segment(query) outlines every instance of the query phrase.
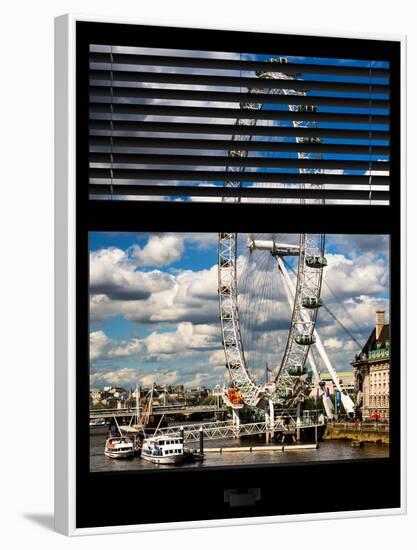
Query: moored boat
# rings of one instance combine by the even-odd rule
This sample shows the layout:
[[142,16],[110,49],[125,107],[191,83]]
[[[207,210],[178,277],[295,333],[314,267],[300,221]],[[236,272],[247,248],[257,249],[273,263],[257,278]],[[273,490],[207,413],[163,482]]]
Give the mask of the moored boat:
[[145,438],[142,444],[141,457],[146,460],[156,464],[175,464],[184,461],[184,449],[183,440],[181,437],[171,436],[155,436],[146,438]]
[[135,453],[135,448],[134,443],[131,439],[127,437],[115,436],[110,436],[106,441],[104,453],[107,457],[116,459],[129,458],[133,457]]

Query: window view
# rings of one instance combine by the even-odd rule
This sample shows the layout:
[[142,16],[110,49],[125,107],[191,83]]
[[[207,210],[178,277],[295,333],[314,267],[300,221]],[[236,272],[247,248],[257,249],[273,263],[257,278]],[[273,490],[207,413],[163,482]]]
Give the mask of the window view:
[[90,468],[92,472],[168,468],[203,468],[236,465],[387,457],[389,453],[390,383],[390,357],[389,236],[383,235],[216,233],[89,233],[90,264]]

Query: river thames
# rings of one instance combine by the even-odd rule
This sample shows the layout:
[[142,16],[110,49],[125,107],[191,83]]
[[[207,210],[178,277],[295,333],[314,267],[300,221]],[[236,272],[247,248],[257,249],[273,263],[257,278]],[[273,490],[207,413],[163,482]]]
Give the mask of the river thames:
[[[272,464],[325,461],[364,459],[385,458],[389,456],[389,445],[373,443],[364,443],[363,447],[352,447],[350,441],[338,440],[328,440],[320,441],[317,449],[307,449],[283,452],[279,451],[241,452],[217,453],[206,453],[203,462],[187,463],[175,466],[161,465],[155,465],[139,457],[123,460],[117,460],[109,458],[104,455],[105,435],[94,434],[90,436],[90,472],[167,469],[180,468],[201,468],[225,466],[237,466],[259,464]],[[247,446],[260,446],[265,445],[265,438],[253,437],[248,436],[240,439],[211,440],[204,442],[204,447],[209,448]],[[192,448],[197,448],[198,444],[188,445]]]

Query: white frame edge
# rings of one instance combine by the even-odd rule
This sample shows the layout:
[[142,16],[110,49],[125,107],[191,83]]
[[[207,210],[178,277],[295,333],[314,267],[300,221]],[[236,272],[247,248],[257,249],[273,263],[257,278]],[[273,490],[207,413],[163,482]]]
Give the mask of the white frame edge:
[[397,515],[406,513],[406,305],[406,74],[406,37],[402,35],[386,35],[342,32],[314,31],[303,29],[274,28],[254,29],[237,25],[218,30],[229,30],[284,33],[288,34],[342,38],[355,38],[398,41],[401,46],[401,138],[402,142],[401,159],[401,282],[402,286],[401,311],[402,330],[401,339],[401,507],[392,509],[339,512],[263,517],[121,526],[94,528],[76,528],[76,393],[75,389],[76,371],[75,342],[76,310],[75,255],[75,191],[75,32],[76,22],[80,21],[202,28],[199,23],[186,25],[178,20],[159,22],[122,18],[67,14],[55,18],[55,258],[55,461],[55,531],[70,536],[117,533],[122,533],[245,525]]
[[75,313],[76,309],[75,274],[75,118],[75,19],[67,14],[55,19],[55,153],[54,157],[55,197],[55,335],[54,347],[55,375],[54,387],[55,395],[55,457],[54,518],[55,530],[66,535],[74,534],[75,529],[76,463],[75,411],[76,403],[75,381],[76,377],[75,344]]

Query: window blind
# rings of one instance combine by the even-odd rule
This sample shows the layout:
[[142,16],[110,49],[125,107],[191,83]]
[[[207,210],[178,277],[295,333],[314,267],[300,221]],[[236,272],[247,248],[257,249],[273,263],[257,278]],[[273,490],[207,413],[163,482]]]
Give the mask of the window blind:
[[283,53],[270,54],[191,51],[90,44],[89,68],[89,199],[109,199],[258,202],[270,201],[306,204],[342,204],[389,205],[390,195],[390,112],[389,63],[381,61],[287,56]]

